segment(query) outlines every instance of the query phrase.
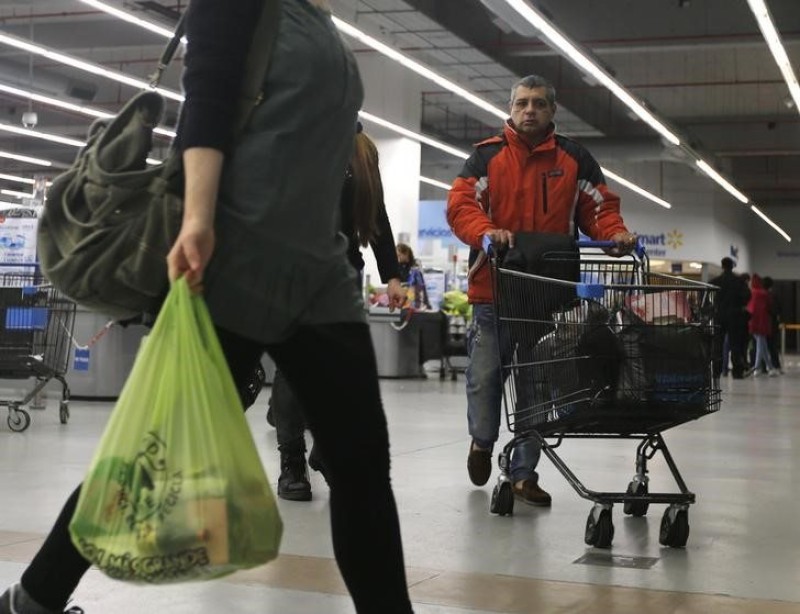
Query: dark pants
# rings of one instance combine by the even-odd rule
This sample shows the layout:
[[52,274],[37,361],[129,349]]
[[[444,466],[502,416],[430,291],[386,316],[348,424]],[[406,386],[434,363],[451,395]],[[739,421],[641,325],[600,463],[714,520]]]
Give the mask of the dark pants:
[[730,350],[731,370],[732,376],[736,378],[743,377],[747,364],[746,354],[747,350],[746,319],[736,316],[734,317],[720,317],[717,323],[718,327],[714,342],[714,377],[719,379],[723,365],[723,348],[725,336],[728,336]]
[[292,391],[283,373],[277,368],[274,377],[270,402],[277,434],[278,447],[281,453],[305,453],[306,449],[304,433],[306,428],[306,421],[303,406]]
[[[363,324],[339,324],[301,328],[284,342],[265,346],[218,329],[221,344],[238,389],[245,389],[264,352],[268,352],[302,403],[329,481],[332,535],[335,557],[358,613],[407,614],[412,611],[407,590],[399,523],[389,475],[389,446],[387,426],[380,396],[375,358],[368,327]],[[73,546],[68,533],[68,526],[77,503],[80,486],[70,497],[42,547],[21,578],[22,585],[35,600],[45,607],[61,611],[90,565]]]
[[780,335],[779,328],[773,325],[773,332],[767,337],[768,347],[770,354],[772,364],[775,369],[779,370],[781,369],[780,356]]

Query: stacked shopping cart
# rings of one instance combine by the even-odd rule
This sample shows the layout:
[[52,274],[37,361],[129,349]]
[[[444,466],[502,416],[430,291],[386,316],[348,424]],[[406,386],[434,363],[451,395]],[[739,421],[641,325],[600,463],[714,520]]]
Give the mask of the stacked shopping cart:
[[20,399],[10,399],[0,398],[0,406],[8,407],[8,425],[14,431],[21,432],[27,429],[31,421],[30,414],[23,408],[36,398],[51,380],[56,379],[62,386],[62,394],[59,406],[59,417],[62,424],[68,423],[69,415],[69,388],[64,377],[67,369],[71,348],[76,305],[47,283],[36,269],[29,272],[11,272],[0,274],[0,379],[21,380],[34,379],[33,388]]

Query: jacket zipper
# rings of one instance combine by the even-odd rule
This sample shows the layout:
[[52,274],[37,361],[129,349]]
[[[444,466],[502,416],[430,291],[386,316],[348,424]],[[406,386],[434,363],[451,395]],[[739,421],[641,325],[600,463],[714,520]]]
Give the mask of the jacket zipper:
[[548,211],[548,200],[547,177],[547,173],[542,173],[542,182],[543,204],[543,210],[546,215]]

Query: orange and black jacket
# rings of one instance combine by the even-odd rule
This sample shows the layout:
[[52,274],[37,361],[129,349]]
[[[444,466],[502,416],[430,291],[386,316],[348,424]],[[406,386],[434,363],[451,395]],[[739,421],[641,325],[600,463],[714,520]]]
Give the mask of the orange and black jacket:
[[447,210],[448,223],[457,237],[471,247],[468,297],[471,303],[492,303],[491,283],[485,255],[480,249],[484,234],[497,228],[515,232],[534,231],[570,234],[574,232],[573,220],[583,233],[596,240],[607,240],[617,233],[627,230],[621,217],[619,197],[609,190],[599,165],[584,147],[565,137],[555,134],[554,126],[545,140],[532,150],[508,122],[502,134],[479,143],[450,189]]

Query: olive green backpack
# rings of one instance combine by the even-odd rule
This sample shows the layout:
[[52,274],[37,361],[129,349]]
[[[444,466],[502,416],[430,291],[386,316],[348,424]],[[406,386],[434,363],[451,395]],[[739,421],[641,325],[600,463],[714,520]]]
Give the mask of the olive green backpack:
[[[152,90],[136,94],[113,119],[95,121],[89,129],[87,145],[82,149],[71,167],[52,181],[38,227],[38,257],[43,274],[55,287],[81,306],[119,320],[129,320],[157,313],[169,287],[166,259],[181,227],[183,199],[183,171],[180,152],[172,147],[164,163],[149,168],[146,161],[153,143],[153,130],[160,122],[165,106],[165,99],[155,90],[183,35],[186,12],[161,57]],[[253,111],[263,98],[263,86],[280,19],[279,0],[264,0],[264,6],[249,53],[235,127],[237,137],[242,133]]]

